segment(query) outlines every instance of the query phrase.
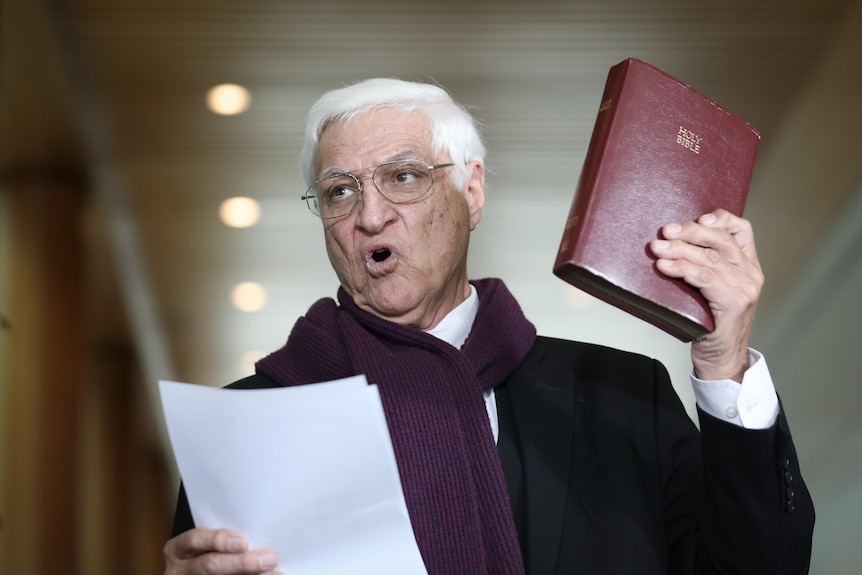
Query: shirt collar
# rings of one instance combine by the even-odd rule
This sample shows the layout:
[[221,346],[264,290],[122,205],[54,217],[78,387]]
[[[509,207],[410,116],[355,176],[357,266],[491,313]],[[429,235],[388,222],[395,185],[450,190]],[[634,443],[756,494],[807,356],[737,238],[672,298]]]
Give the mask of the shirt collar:
[[464,301],[451,311],[435,326],[425,332],[442,340],[459,349],[463,345],[470,333],[479,308],[479,300],[475,287],[470,283],[470,293]]

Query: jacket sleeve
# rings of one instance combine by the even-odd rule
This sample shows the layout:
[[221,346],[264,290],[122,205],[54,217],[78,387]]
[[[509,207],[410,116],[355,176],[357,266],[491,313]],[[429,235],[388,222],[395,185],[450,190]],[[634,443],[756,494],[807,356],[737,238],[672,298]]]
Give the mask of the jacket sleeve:
[[[814,520],[813,503],[800,473],[798,461],[783,409],[771,429],[748,430],[720,420],[698,410],[700,429],[694,443],[684,434],[676,435],[674,417],[658,408],[656,412],[665,479],[665,506],[671,573],[786,575],[808,573]],[[660,383],[657,395],[676,392]]]
[[775,424],[767,430],[745,430],[699,411],[704,464],[704,490],[702,538],[712,543],[706,547],[710,562],[722,573],[745,572],[750,573],[803,574],[808,572],[815,515],[812,499],[801,475],[797,456],[783,408]]

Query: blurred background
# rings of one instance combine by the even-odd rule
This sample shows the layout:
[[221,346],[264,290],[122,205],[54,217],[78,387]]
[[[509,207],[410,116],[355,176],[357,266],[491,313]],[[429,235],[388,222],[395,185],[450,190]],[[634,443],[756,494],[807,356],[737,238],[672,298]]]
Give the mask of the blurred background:
[[[761,130],[762,143],[746,215],[753,221],[767,281],[753,345],[765,353],[789,418],[818,514],[812,574],[856,574],[862,561],[862,398],[859,377],[862,348],[862,3],[857,0],[730,0],[706,3],[677,0],[457,1],[335,0],[3,0],[0,15],[0,574],[160,574],[162,542],[168,537],[178,478],[162,423],[156,385],[160,378],[220,386],[251,372],[255,359],[283,344],[295,319],[317,298],[334,295],[338,284],[325,256],[320,223],[299,199],[304,190],[297,163],[306,109],[323,91],[374,75],[441,83],[481,120],[489,151],[488,208],[471,244],[470,275],[503,277],[541,333],[608,344],[664,360],[690,412],[688,346],[563,284],[550,271],[610,66],[630,56],[645,60],[692,85]],[[237,84],[230,96],[207,96],[221,84]],[[233,197],[250,198],[236,212],[222,204]]]

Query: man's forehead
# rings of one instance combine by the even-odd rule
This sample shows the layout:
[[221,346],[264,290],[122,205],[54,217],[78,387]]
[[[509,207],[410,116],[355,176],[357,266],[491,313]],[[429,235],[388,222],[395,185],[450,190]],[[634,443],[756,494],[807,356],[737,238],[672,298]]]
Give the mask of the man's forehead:
[[359,160],[367,161],[372,160],[377,163],[401,159],[417,159],[428,161],[434,159],[429,157],[432,153],[431,134],[426,117],[421,112],[396,112],[392,110],[383,109],[365,113],[355,117],[335,121],[326,126],[321,135],[316,158],[317,167],[329,170],[334,167],[355,169],[362,166],[353,165]]
[[402,131],[420,134],[424,137],[430,138],[430,126],[427,116],[418,110],[408,111],[403,111],[387,108],[375,109],[335,119],[325,125],[321,133],[321,142],[329,133],[338,132],[343,135],[355,132],[362,132],[371,130],[389,132],[397,132]]

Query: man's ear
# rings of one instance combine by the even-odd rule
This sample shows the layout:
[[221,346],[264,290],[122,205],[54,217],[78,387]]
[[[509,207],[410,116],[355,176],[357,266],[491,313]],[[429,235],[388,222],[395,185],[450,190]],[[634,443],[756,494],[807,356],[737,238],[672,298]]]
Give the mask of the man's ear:
[[474,230],[478,224],[481,218],[485,201],[484,184],[484,167],[479,161],[474,161],[467,164],[468,180],[465,193],[468,205],[470,218],[470,231]]

